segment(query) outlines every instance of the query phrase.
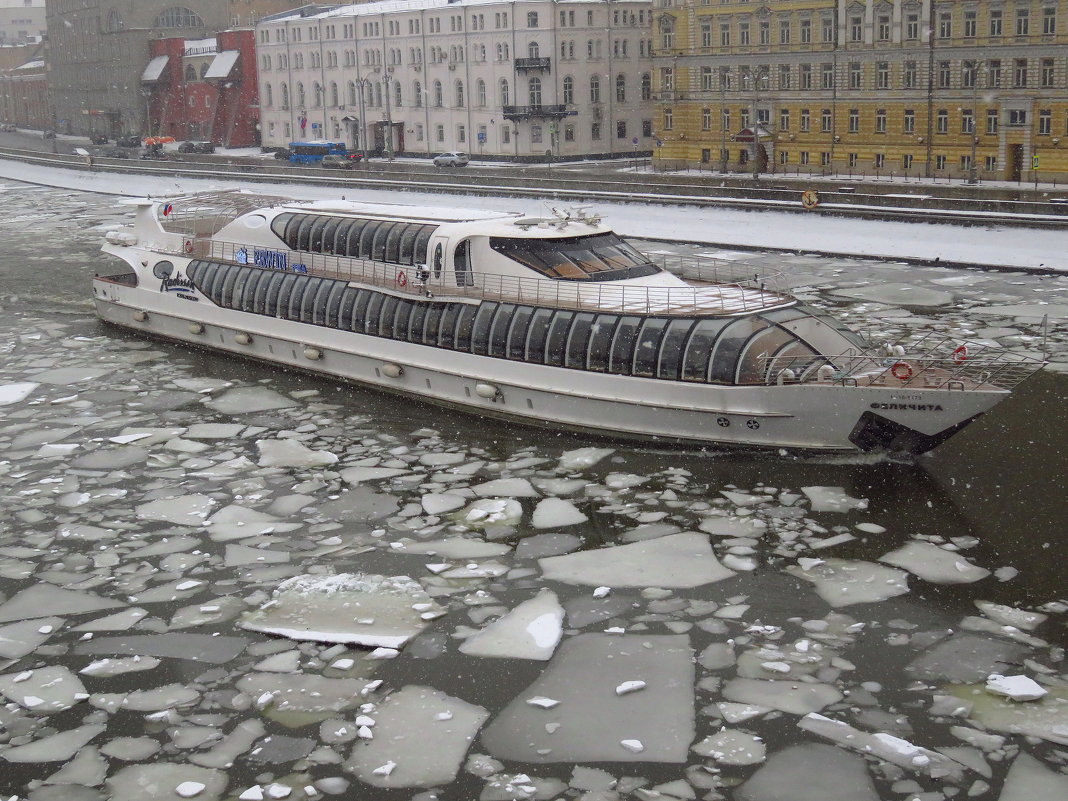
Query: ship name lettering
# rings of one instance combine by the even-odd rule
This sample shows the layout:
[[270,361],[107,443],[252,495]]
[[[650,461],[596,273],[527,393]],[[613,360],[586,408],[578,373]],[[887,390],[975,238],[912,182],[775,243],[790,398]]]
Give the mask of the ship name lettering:
[[286,253],[263,249],[254,249],[253,254],[253,262],[256,266],[270,269],[283,270],[288,270],[287,257]]
[[897,403],[883,403],[875,402],[870,404],[870,408],[882,410],[921,411],[944,411],[942,405],[938,404]]

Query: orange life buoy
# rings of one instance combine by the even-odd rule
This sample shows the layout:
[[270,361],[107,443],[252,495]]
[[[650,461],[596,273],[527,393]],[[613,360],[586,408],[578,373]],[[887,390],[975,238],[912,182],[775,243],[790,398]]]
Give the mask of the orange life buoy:
[[968,357],[968,350],[967,346],[962,344],[955,349],[952,354],[952,359],[955,363],[960,364],[964,363]]
[[895,363],[894,363],[890,370],[891,374],[897,379],[902,381],[906,381],[912,377],[914,371],[910,364],[906,362],[900,361]]
[[407,277],[405,271],[399,271],[396,278],[397,284],[402,287],[406,286],[407,282]]

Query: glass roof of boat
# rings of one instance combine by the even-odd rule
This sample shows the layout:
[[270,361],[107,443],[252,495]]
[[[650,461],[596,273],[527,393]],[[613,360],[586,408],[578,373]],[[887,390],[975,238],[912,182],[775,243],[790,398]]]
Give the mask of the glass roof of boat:
[[168,232],[194,236],[209,236],[216,233],[239,216],[258,209],[293,203],[292,199],[248,192],[241,190],[227,190],[211,192],[196,193],[170,198],[157,204],[156,213],[161,226]]

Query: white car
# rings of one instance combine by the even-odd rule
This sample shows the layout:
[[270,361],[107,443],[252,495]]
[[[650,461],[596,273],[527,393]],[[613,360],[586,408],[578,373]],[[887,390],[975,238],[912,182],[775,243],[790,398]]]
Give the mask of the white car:
[[461,152],[447,152],[435,156],[432,163],[437,167],[457,167],[466,166],[469,162],[469,157],[467,153]]

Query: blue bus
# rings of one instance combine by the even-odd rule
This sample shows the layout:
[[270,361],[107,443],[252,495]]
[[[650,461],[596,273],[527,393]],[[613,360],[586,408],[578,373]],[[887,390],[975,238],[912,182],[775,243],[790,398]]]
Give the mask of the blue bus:
[[317,142],[290,142],[288,148],[290,153],[288,160],[293,163],[317,163],[326,155],[347,155],[346,145],[342,142]]

